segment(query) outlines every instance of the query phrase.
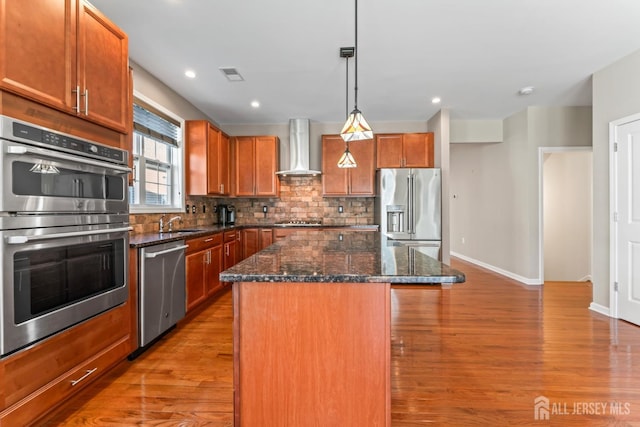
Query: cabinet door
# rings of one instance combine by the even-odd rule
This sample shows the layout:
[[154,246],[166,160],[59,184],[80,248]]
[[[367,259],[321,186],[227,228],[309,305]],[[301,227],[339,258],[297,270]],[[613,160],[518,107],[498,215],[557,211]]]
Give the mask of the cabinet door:
[[207,295],[205,287],[207,278],[207,271],[209,255],[209,250],[203,250],[185,256],[186,276],[186,310],[188,311],[194,307],[204,299]]
[[358,167],[349,169],[349,194],[353,195],[370,196],[375,194],[375,145],[373,140],[362,140],[350,144],[350,148]]
[[0,18],[0,86],[7,90],[63,111],[72,112],[76,97],[72,92],[76,87],[75,64],[76,0],[53,1],[49,0],[10,1],[3,0],[0,4],[2,11]]
[[81,91],[80,108],[80,114],[95,122],[124,133],[127,131],[128,91],[128,42],[127,35],[109,21],[100,12],[87,2],[81,1],[78,16],[77,40],[78,82]]
[[210,125],[208,126],[207,149],[207,190],[208,194],[220,194],[221,186],[219,175],[218,164],[220,160],[220,138],[221,132],[216,128]]
[[433,133],[408,133],[403,135],[404,158],[405,160],[404,167],[433,167],[433,161],[434,151],[433,142]]
[[260,239],[259,229],[255,228],[245,229],[241,230],[242,236],[242,254],[243,259],[247,258],[252,255],[256,253],[259,249],[259,237]]
[[229,166],[230,162],[230,143],[229,136],[221,132],[220,139],[219,157],[217,162],[220,191],[220,195],[229,195],[231,191],[230,176],[230,170]]
[[208,167],[208,133],[209,123],[203,120],[198,120],[194,121],[185,121],[185,161],[186,193],[189,195],[205,195],[209,193],[207,187],[208,183],[207,171]]
[[235,196],[250,196],[254,195],[254,172],[255,166],[254,137],[236,137],[234,141],[235,165]]
[[260,229],[259,247],[259,251],[269,246],[273,243],[273,234],[271,229],[267,228],[268,229]]
[[403,167],[403,139],[402,134],[381,134],[376,136],[377,168],[396,168]]
[[236,240],[234,240],[224,244],[224,270],[229,268],[237,263],[236,248],[237,244]]
[[268,136],[264,137],[255,137],[255,196],[277,196],[279,192],[278,187],[279,182],[276,174],[278,167],[278,138],[273,136]]
[[219,275],[222,270],[224,261],[223,256],[223,245],[217,245],[209,249],[209,261],[207,273],[208,277],[206,287],[207,295],[210,295],[222,288],[222,283],[220,282]]
[[[344,195],[348,194],[348,169],[339,168],[337,164],[345,149],[345,141],[338,135],[322,135],[322,174],[323,196],[329,196]],[[359,167],[360,167],[359,159],[354,157]],[[350,146],[351,148],[358,143],[351,143]]]

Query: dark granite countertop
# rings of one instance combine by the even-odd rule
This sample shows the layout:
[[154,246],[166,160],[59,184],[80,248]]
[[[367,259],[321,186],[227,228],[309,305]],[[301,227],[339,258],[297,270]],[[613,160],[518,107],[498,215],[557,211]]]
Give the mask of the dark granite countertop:
[[163,243],[206,236],[211,234],[235,229],[252,228],[293,228],[303,230],[319,229],[328,230],[335,229],[346,230],[350,229],[365,230],[379,230],[378,225],[292,225],[288,224],[284,225],[280,224],[245,224],[241,225],[216,225],[189,227],[184,227],[190,230],[199,230],[197,231],[181,232],[178,230],[172,233],[152,233],[132,234],[130,237],[130,248],[140,248]]
[[230,282],[332,282],[377,283],[385,282],[411,284],[432,284],[465,282],[464,274],[416,250],[412,250],[401,242],[388,239],[377,232],[367,232],[343,230],[325,230],[301,231],[282,241],[277,242],[221,273],[220,280]]

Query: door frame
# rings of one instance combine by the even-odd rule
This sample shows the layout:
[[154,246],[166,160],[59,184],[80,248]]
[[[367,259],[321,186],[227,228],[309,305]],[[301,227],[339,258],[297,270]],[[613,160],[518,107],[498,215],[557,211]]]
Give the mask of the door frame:
[[615,209],[617,203],[618,193],[617,173],[618,169],[617,156],[615,155],[614,144],[617,143],[617,128],[632,122],[640,120],[640,113],[638,113],[609,122],[609,226],[609,252],[610,256],[609,269],[610,282],[609,285],[609,294],[610,298],[609,305],[609,316],[615,318],[619,318],[618,309],[618,296],[619,292],[616,289],[616,283],[618,280],[618,270],[617,266],[618,260],[617,245],[618,241],[617,236],[618,230],[617,223],[614,219]]
[[[544,178],[543,174],[544,170],[544,154],[575,152],[593,152],[593,146],[557,146],[555,147],[538,147],[538,262],[538,274],[539,284],[544,284],[544,191]],[[590,269],[592,272],[593,263],[592,258],[590,261]],[[593,240],[591,244],[593,248]]]

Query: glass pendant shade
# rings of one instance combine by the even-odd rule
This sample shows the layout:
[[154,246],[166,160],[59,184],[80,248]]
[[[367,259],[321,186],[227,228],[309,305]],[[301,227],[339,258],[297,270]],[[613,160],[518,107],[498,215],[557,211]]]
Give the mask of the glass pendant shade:
[[361,111],[356,108],[351,112],[341,132],[341,136],[345,142],[365,140],[374,138],[371,128],[362,114]]
[[352,155],[349,150],[348,145],[347,146],[347,147],[339,160],[337,164],[339,168],[353,168],[357,167],[356,161]]

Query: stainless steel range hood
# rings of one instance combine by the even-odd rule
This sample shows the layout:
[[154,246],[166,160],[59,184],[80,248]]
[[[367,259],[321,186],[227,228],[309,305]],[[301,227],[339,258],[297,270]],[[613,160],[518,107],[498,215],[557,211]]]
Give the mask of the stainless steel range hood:
[[321,171],[310,169],[310,142],[309,119],[290,119],[289,124],[290,135],[289,140],[288,155],[288,164],[284,166],[287,168],[276,173],[281,176],[292,175],[320,175]]

